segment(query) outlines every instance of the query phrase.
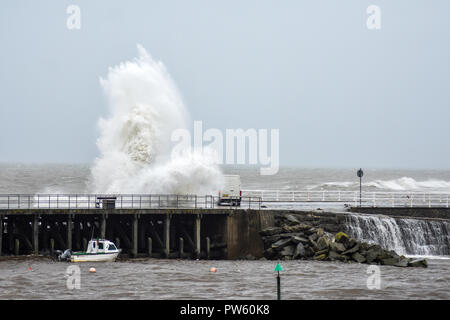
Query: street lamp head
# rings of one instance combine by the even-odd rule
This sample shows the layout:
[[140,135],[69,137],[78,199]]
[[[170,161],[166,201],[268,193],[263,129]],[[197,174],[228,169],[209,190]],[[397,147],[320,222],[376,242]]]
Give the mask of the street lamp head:
[[362,177],[364,173],[362,169],[359,169],[357,172],[357,176],[360,178],[362,178]]

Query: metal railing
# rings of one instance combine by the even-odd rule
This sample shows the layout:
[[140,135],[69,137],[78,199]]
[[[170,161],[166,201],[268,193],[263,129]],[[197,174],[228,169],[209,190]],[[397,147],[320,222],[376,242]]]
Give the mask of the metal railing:
[[249,196],[234,198],[230,198],[230,203],[218,204],[219,197],[210,195],[201,196],[197,195],[155,194],[121,194],[117,195],[91,194],[0,194],[0,210],[5,209],[101,209],[105,208],[126,209],[150,209],[183,208],[197,209],[224,208],[237,209],[242,208],[261,209],[261,198],[254,196]]
[[[235,209],[240,208],[261,209],[263,203],[309,203],[322,202],[346,204],[359,207],[360,199],[359,191],[297,191],[275,190],[243,190],[243,197],[232,198],[230,202],[218,205],[219,197],[210,195],[201,196],[197,195],[153,194],[122,194],[114,195],[92,194],[0,194],[0,210],[5,209],[102,209],[108,206],[105,200],[112,204],[115,209],[145,209],[186,208],[197,209],[226,208]],[[403,192],[363,192],[361,199],[362,206],[379,207],[449,207],[450,194],[445,193]]]
[[[321,202],[346,203],[350,205],[359,206],[360,200],[360,195],[359,191],[336,191],[332,190],[314,191],[297,191],[275,190],[244,190],[242,196],[251,197],[260,197],[262,202],[285,202],[292,203]],[[386,207],[449,207],[449,200],[450,194],[446,193],[422,192],[362,192],[361,197],[361,203],[363,206]]]

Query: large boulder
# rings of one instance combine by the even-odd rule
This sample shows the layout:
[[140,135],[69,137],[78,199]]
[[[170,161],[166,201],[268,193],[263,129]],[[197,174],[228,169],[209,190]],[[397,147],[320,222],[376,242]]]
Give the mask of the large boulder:
[[308,237],[309,241],[312,242],[316,242],[317,238],[318,240],[318,236],[317,234],[313,234],[309,236]]
[[325,254],[315,255],[314,255],[313,259],[317,261],[322,261],[327,259],[327,254],[323,253]]
[[329,242],[325,236],[320,237],[317,241],[317,246],[319,250],[321,250],[328,249],[329,247]]
[[404,257],[405,256],[401,256],[400,258],[399,256],[399,260],[395,265],[395,266],[400,267],[408,267],[409,259]]
[[281,249],[289,244],[291,240],[292,239],[289,238],[285,239],[281,239],[272,244],[271,248],[275,250],[281,250]]
[[356,243],[353,247],[348,250],[347,250],[342,253],[343,255],[352,254],[359,251],[360,247],[358,243]]
[[340,243],[344,243],[343,244],[349,240],[351,238],[348,235],[343,232],[338,232],[335,236],[335,238],[336,242]]
[[300,222],[294,215],[290,214],[289,213],[286,217],[286,220],[291,224],[299,224]]
[[391,258],[387,258],[381,259],[381,264],[386,265],[393,266],[397,265],[398,262],[399,264],[400,258],[398,257],[389,257]]
[[345,246],[343,244],[336,242],[331,242],[330,245],[330,250],[338,253],[341,253],[345,251]]
[[296,248],[294,245],[290,245],[283,247],[283,248],[280,253],[280,254],[282,257],[287,256],[293,256]]
[[342,261],[346,261],[347,259],[347,257],[340,254],[334,251],[330,251],[328,255],[328,258],[332,261],[337,261],[335,260]]
[[422,267],[427,268],[427,261],[424,259],[417,259],[409,261],[408,266],[411,267]]
[[366,259],[369,264],[376,261],[378,256],[382,253],[382,251],[381,247],[377,246],[373,246],[371,247],[370,247],[365,256]]
[[291,237],[291,242],[295,243],[299,243],[308,244],[309,242],[309,240],[303,237],[299,236],[295,236]]
[[363,263],[367,260],[366,259],[364,256],[357,252],[353,253],[352,256],[353,260],[359,263]]
[[306,251],[304,245],[300,242],[299,242],[296,247],[293,257],[295,259],[304,258],[306,255]]
[[270,236],[281,233],[282,232],[282,228],[280,227],[268,227],[270,228],[266,228],[260,231],[259,234],[262,236]]

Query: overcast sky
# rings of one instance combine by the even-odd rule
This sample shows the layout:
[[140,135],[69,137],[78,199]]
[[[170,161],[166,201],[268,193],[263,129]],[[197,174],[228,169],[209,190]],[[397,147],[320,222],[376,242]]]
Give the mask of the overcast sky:
[[[187,0],[141,1],[85,0],[60,1],[48,0],[35,1],[1,0],[0,12],[0,162],[91,162],[99,154],[95,143],[98,136],[97,120],[107,112],[106,101],[98,77],[106,77],[108,67],[137,56],[136,43],[142,44],[154,58],[163,61],[178,86],[193,120],[202,120],[204,128],[280,129],[280,164],[287,165],[323,167],[450,168],[450,0],[417,1],[357,0],[207,1]],[[365,11],[370,4],[381,8],[381,30],[368,30],[366,23],[369,16]],[[78,5],[81,11],[81,29],[69,30],[66,25],[69,14],[65,11],[70,4]]]

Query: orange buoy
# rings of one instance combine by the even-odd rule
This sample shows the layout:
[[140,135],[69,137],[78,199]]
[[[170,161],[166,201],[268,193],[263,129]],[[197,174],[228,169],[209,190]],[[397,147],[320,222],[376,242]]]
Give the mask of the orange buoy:
[[217,269],[215,267],[211,267],[213,268],[210,268],[210,272],[214,272],[213,273],[217,272]]
[[92,266],[89,270],[90,273],[95,273],[96,271],[97,270],[93,267]]

